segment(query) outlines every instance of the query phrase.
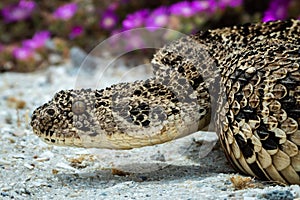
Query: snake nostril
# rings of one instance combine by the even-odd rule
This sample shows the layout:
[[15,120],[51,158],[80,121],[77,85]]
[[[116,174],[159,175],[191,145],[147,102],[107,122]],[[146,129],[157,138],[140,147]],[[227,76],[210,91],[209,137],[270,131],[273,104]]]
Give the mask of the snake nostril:
[[55,110],[51,108],[50,108],[46,110],[46,113],[51,116],[53,116],[55,114]]

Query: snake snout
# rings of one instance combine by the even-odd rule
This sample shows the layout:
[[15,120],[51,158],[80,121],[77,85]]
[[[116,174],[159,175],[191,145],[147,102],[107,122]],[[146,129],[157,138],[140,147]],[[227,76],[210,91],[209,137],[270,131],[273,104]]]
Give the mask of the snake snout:
[[39,136],[43,136],[47,134],[55,122],[55,120],[58,114],[56,110],[51,104],[47,103],[33,111],[32,118],[30,124],[32,126],[33,130],[34,133]]

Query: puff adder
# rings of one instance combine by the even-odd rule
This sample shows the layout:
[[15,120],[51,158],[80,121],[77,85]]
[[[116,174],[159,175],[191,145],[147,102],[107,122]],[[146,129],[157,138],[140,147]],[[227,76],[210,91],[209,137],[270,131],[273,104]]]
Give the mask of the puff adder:
[[272,180],[290,184],[300,184],[300,67],[300,21],[291,19],[284,21],[276,21],[264,23],[248,24],[205,31],[185,37],[166,45],[155,54],[152,63],[155,76],[148,80],[117,84],[101,90],[82,89],[78,90],[66,90],[58,92],[51,101],[36,109],[33,114],[31,124],[35,133],[48,143],[67,146],[89,147],[119,149],[127,149],[157,144],[175,139],[209,127],[214,129],[218,134],[226,156],[237,171],[267,180]]

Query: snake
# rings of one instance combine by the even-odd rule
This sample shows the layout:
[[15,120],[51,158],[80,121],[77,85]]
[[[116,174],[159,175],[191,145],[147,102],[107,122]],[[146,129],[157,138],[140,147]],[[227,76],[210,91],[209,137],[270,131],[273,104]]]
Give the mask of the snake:
[[220,143],[227,159],[238,172],[262,179],[289,184],[300,184],[300,36],[300,20],[292,19],[250,23],[201,31],[178,39],[167,44],[155,53],[151,62],[153,69],[154,76],[148,79],[115,84],[103,89],[70,89],[57,92],[50,101],[35,109],[32,115],[31,124],[34,133],[47,143],[55,145],[90,148],[129,149],[159,144],[183,137],[200,130],[213,130],[218,134]]

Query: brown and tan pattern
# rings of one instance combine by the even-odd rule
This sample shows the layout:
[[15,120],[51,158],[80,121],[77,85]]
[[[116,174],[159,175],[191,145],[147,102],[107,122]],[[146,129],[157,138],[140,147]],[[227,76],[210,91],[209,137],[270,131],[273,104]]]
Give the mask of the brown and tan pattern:
[[48,143],[59,145],[120,149],[127,149],[166,142],[209,127],[214,127],[219,136],[227,158],[238,171],[266,180],[273,180],[291,184],[295,183],[300,184],[300,156],[299,152],[300,138],[300,20],[287,20],[264,23],[249,24],[201,32],[191,36],[185,37],[165,46],[156,53],[152,61],[155,77],[148,80],[117,84],[103,90],[92,90],[86,89],[61,91],[50,101],[34,111],[31,124],[35,133]]

